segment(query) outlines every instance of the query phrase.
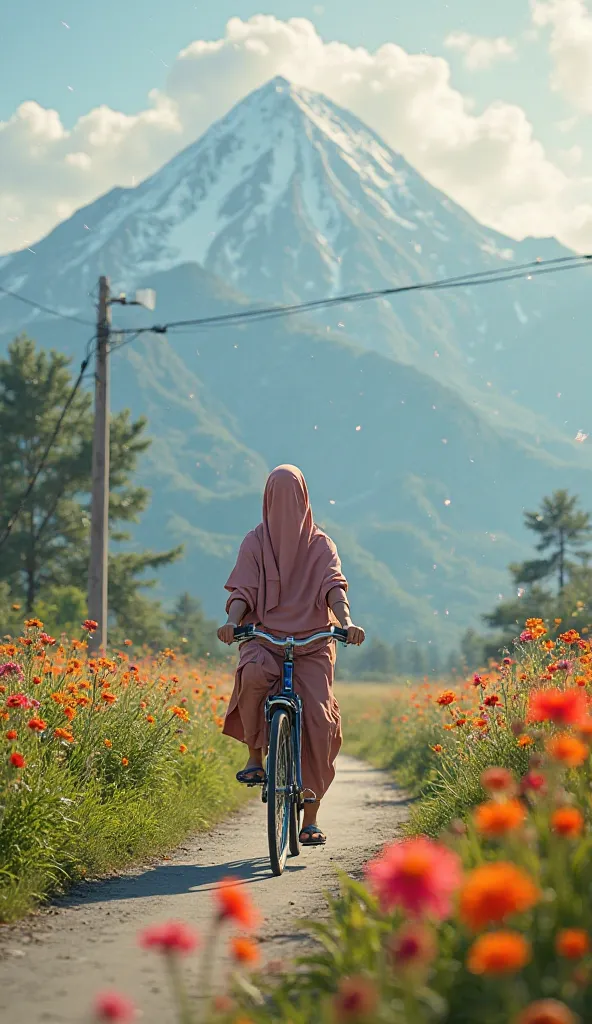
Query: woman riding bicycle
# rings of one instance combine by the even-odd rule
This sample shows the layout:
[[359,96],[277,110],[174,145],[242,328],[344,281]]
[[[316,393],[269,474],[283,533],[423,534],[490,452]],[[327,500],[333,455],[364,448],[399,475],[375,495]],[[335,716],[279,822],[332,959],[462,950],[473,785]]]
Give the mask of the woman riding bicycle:
[[[352,623],[346,593],[348,588],[335,544],[314,522],[304,475],[295,466],[283,465],[271,472],[264,491],[262,523],[245,537],[226,587],[230,594],[226,606],[228,622],[217,631],[221,642],[232,644],[235,626],[252,624],[279,638],[291,636],[297,639],[325,630],[337,622],[348,631],[348,643],[359,645],[365,640],[364,631]],[[324,639],[296,651],[294,669],[294,690],[303,700],[302,774],[304,787],[315,794],[317,802],[305,804],[300,840],[303,845],[323,845],[327,839],[316,823],[320,802],[335,776],[334,763],[342,742],[340,711],[333,693],[335,643]],[[242,644],[234,687],[223,730],[225,734],[247,744],[250,753],[245,769],[236,775],[239,782],[249,784],[265,782],[263,760],[267,747],[267,729],[264,710],[266,698],[281,689],[283,656],[263,640],[255,638]]]

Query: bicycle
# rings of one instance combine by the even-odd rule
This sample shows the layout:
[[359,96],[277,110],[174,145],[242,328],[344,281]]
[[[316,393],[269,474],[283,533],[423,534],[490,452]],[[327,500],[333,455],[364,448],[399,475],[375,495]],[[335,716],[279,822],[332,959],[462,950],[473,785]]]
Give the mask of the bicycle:
[[293,688],[294,649],[325,638],[347,644],[347,630],[334,627],[299,640],[289,637],[281,640],[251,626],[234,628],[234,643],[260,637],[284,650],[283,681],[281,692],[266,699],[265,712],[269,735],[266,778],[262,788],[262,802],[267,805],[267,826],[270,861],[273,875],[282,875],[289,850],[291,857],[300,853],[300,829],[304,804],[316,802],[317,797],[312,791],[303,789],[301,767],[302,701]]

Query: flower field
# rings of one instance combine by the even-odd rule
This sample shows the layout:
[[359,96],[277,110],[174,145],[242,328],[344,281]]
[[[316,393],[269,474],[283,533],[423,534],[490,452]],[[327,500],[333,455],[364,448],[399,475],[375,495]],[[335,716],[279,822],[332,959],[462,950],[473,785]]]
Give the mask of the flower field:
[[[341,897],[331,902],[329,921],[310,924],[321,948],[278,981],[265,971],[244,977],[260,955],[252,939],[237,942],[235,990],[200,1012],[185,1000],[179,961],[183,949],[155,941],[169,972],[181,1024],[207,1019],[245,1024],[278,1021],[294,1024],[346,1022],[408,1024],[470,1024],[585,1024],[592,1019],[592,812],[591,715],[592,645],[572,630],[551,638],[541,620],[530,620],[513,655],[467,680],[441,686],[426,683],[393,687],[388,697],[371,689],[362,706],[345,693],[344,704],[355,748],[366,747],[424,793],[414,805],[407,836],[396,839],[366,867],[364,884],[343,876]],[[133,1008],[127,1005],[128,1016],[108,1016],[97,1003],[96,1019],[133,1020]]]
[[242,797],[237,787],[227,785],[236,772],[238,749],[222,739],[220,730],[231,679],[218,668],[214,674],[205,666],[194,669],[168,649],[156,658],[131,657],[128,644],[108,658],[87,656],[88,638],[96,625],[86,620],[79,639],[59,641],[45,633],[41,621],[30,619],[21,637],[0,643],[0,921],[8,921],[25,913],[38,901],[72,881],[106,872],[173,846],[191,830],[210,823]]

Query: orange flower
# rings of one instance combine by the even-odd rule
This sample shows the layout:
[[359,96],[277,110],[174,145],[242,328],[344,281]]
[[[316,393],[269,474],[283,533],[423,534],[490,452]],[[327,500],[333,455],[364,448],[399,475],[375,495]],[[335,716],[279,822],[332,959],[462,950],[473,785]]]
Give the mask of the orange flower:
[[520,970],[528,963],[531,957],[531,945],[521,934],[511,931],[486,932],[476,940],[468,951],[467,962],[467,969],[474,974],[498,975],[515,973]]
[[589,755],[589,749],[587,745],[575,737],[569,734],[560,734],[550,739],[547,745],[547,751],[553,759],[562,763],[570,767],[579,767],[585,762]]
[[441,753],[443,749],[442,745],[438,744],[436,744],[430,747],[435,753]]
[[573,838],[580,836],[584,828],[584,819],[582,814],[577,808],[571,807],[562,807],[554,811],[551,817],[551,826],[554,832],[562,837]]
[[379,999],[376,987],[370,980],[360,976],[342,979],[337,992],[333,999],[334,1020],[339,1024],[343,1022],[372,1020],[378,1005]]
[[56,728],[54,731],[54,736],[59,739],[63,740],[70,743],[74,742],[74,737],[72,733],[66,729],[60,728]]
[[111,749],[113,744],[111,740],[106,738],[103,741],[104,746],[108,749]]
[[488,801],[478,806],[474,813],[475,823],[478,831],[483,835],[490,837],[502,836],[522,825],[527,814],[521,802],[516,799],[502,801]]
[[447,690],[440,694],[440,695],[437,699],[437,703],[442,706],[446,706],[451,704],[455,702],[457,698],[455,692],[450,690]]
[[32,628],[43,629],[43,622],[37,618],[33,618],[25,620],[25,628]]
[[557,1001],[553,999],[544,999],[531,1004],[517,1017],[516,1024],[578,1024],[579,1018],[562,1002]]
[[517,741],[519,746],[523,748],[528,746],[533,745],[534,741],[533,741],[532,737],[526,734],[520,735]]
[[230,878],[220,883],[215,892],[215,899],[218,906],[219,920],[232,920],[248,929],[254,928],[259,922],[260,916],[243,885],[239,884],[233,879]]
[[183,754],[187,753],[188,748],[185,744],[181,743],[179,747],[179,751],[182,755]]
[[494,792],[507,792],[515,789],[515,782],[511,772],[502,767],[491,767],[482,772],[480,779],[483,790]]
[[231,950],[233,959],[239,963],[250,964],[256,964],[260,959],[259,946],[252,940],[245,937],[234,937],[231,941]]
[[156,720],[154,716],[150,714],[146,716],[146,720],[148,724],[154,724]]
[[186,708],[178,706],[173,706],[168,709],[173,715],[177,717],[181,720],[187,722],[189,721],[189,714]]
[[585,955],[590,949],[590,942],[588,934],[584,929],[563,929],[557,934],[555,942],[555,948],[558,955],[570,959],[579,959]]
[[129,762],[128,758],[124,757],[121,758],[121,763],[124,767],[128,765],[129,763]]
[[570,645],[576,643],[580,638],[579,634],[575,629],[571,629],[566,632],[560,635],[559,639],[566,644]]
[[132,641],[129,639],[124,639],[123,643],[124,643],[125,646],[130,646],[132,645]]
[[580,688],[576,687],[565,690],[553,688],[534,691],[531,695],[529,703],[528,715],[529,721],[551,721],[563,725],[576,724],[585,717],[587,710],[587,701],[585,695]]
[[539,891],[529,875],[520,868],[510,862],[497,862],[476,867],[469,875],[461,892],[460,905],[460,916],[474,931],[491,923],[501,923],[514,914],[522,913],[534,906],[539,898]]
[[106,703],[110,704],[114,704],[117,700],[117,696],[111,693],[103,691],[101,695],[101,699]]
[[486,719],[482,718],[476,718],[473,723],[477,728],[481,729],[485,729],[488,725],[488,723]]
[[29,729],[35,732],[43,732],[47,727],[47,722],[39,718],[31,718],[27,724]]
[[76,716],[76,710],[69,706],[63,708],[63,712],[66,718],[71,722]]

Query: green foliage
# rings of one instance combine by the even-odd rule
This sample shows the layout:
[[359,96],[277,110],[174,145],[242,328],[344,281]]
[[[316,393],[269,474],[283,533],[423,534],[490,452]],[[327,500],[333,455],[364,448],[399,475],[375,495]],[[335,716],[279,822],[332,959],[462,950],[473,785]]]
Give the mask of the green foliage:
[[[48,621],[56,633],[76,627],[85,615],[83,598],[86,588],[89,551],[92,415],[92,404],[89,392],[78,390],[37,483],[1,552],[0,577],[16,601],[22,601],[27,612]],[[69,360],[59,352],[38,350],[32,340],[22,335],[11,343],[5,360],[0,360],[0,529],[7,523],[51,439],[58,417],[73,387]],[[142,596],[142,591],[157,583],[150,574],[178,560],[182,549],[178,546],[165,552],[110,551],[109,604],[116,636],[130,633],[137,642],[149,641],[156,647],[164,645],[167,634],[164,613],[159,605]],[[145,418],[132,419],[128,409],[112,415],[110,438],[110,534],[112,543],[128,542],[131,534],[121,526],[137,522],[149,503],[149,491],[132,483],[139,457],[150,448]],[[0,627],[14,629],[14,621],[0,603]]]

